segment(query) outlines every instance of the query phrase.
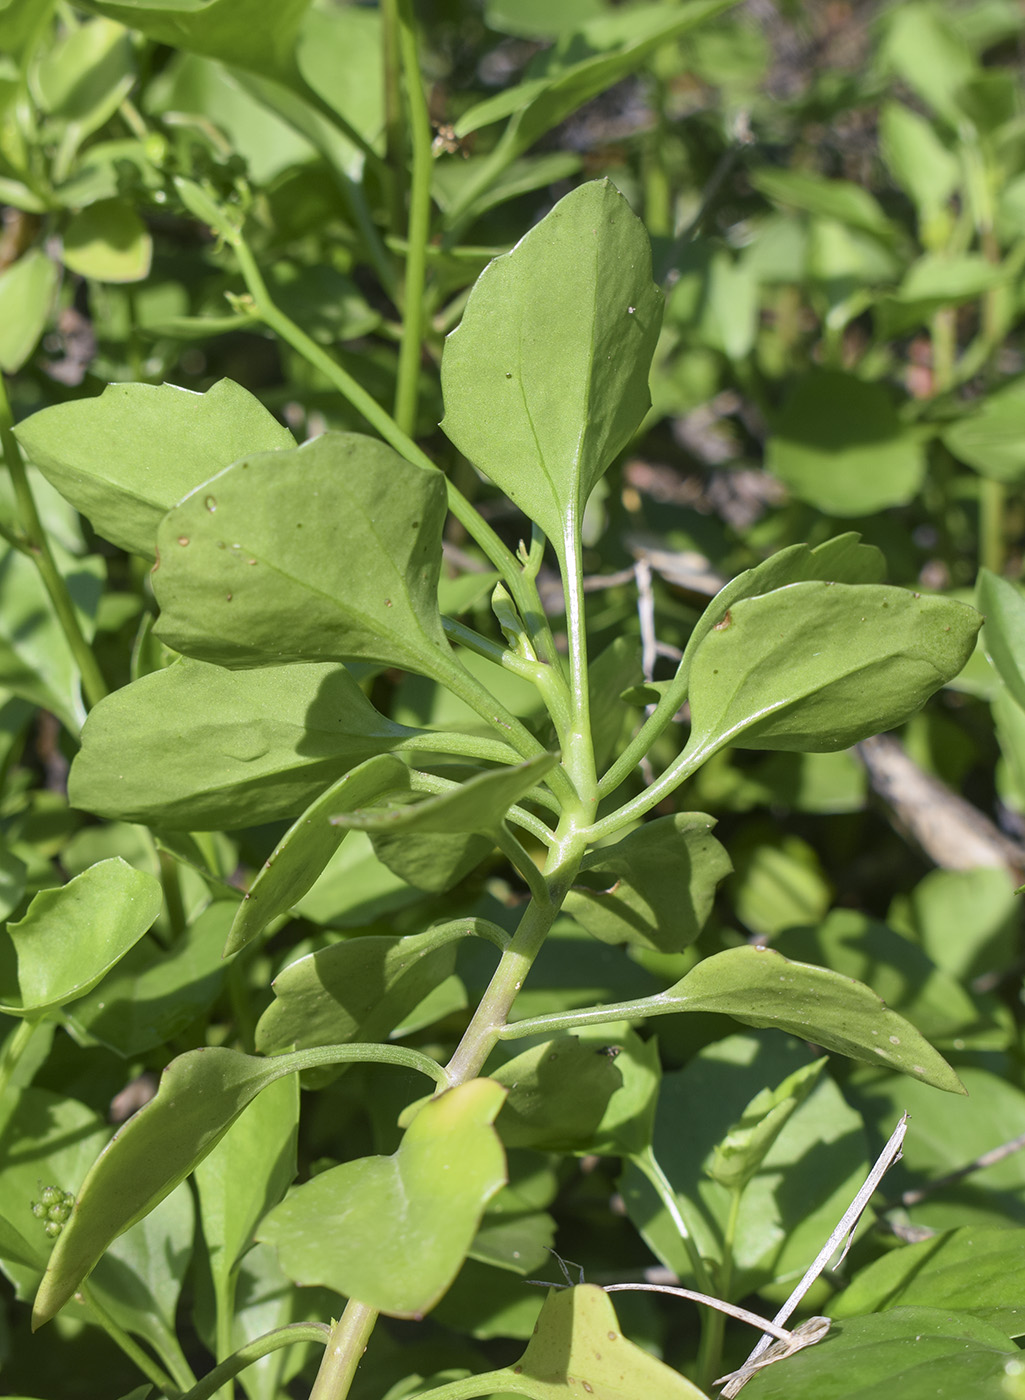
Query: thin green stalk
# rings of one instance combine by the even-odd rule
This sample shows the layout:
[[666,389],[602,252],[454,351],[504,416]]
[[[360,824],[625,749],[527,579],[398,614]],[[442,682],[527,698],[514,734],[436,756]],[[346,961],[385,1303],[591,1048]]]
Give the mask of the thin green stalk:
[[[698,1384],[704,1389],[708,1389],[721,1368],[725,1321],[725,1314],[711,1309],[709,1315],[702,1318],[701,1339],[698,1360]],[[730,1206],[724,1233],[723,1250],[723,1260],[718,1272],[716,1294],[728,1301],[732,1285],[733,1255],[743,1188],[731,1190]]]
[[[651,1184],[678,1233],[686,1251],[698,1288],[702,1293],[718,1296],[712,1280],[699,1251],[677,1195],[649,1145],[643,1152],[632,1157],[632,1161]],[[703,1320],[702,1333],[704,1338],[705,1324]]]
[[570,697],[560,667],[553,667],[541,659],[530,660],[480,634],[454,619],[444,618],[443,625],[447,636],[467,649],[527,680],[537,688],[553,721],[560,743],[565,750],[573,719],[570,707]]
[[173,1369],[173,1375],[167,1372],[115,1321],[97,1300],[88,1284],[83,1284],[79,1291],[79,1295],[86,1309],[123,1352],[159,1391],[169,1397],[176,1397],[196,1384],[196,1379],[184,1358]]
[[981,476],[978,483],[979,497],[979,543],[980,564],[998,575],[1003,573],[1006,556],[1006,545],[1004,529],[1004,518],[1006,503],[1006,490],[1002,482]]
[[377,1320],[379,1311],[350,1298],[341,1317],[332,1327],[320,1368],[310,1395],[310,1400],[345,1400]]
[[181,1396],[178,1400],[210,1400],[222,1385],[250,1365],[276,1350],[286,1346],[314,1342],[324,1345],[330,1334],[330,1330],[324,1323],[292,1323],[255,1339],[238,1350],[231,1356],[220,1363],[199,1382]]
[[[385,165],[391,173],[404,169],[406,163],[405,138],[403,117],[401,63],[398,38],[397,0],[382,0],[380,7],[382,42],[385,149]],[[397,179],[392,178],[389,185],[389,222],[393,239],[398,239],[403,222],[402,193]]]
[[5,1042],[0,1059],[0,1102],[3,1102],[15,1070],[39,1027],[43,1024],[41,1017],[31,1018],[26,1017],[19,1020],[18,1024]]
[[598,794],[590,720],[586,625],[579,521],[571,510],[568,515],[564,538],[563,579],[566,612],[570,683],[570,715],[565,734],[561,736],[564,748],[563,761],[579,798],[574,820],[581,824],[591,821],[597,806]]
[[[227,1276],[220,1274],[215,1283],[216,1303],[216,1332],[215,1353],[220,1364],[232,1356],[232,1337],[235,1307],[237,1272],[233,1270]],[[217,1390],[210,1393],[220,1400],[232,1400],[235,1395],[235,1387],[231,1376],[227,1376]]]
[[[408,461],[431,470],[439,469],[365,389],[276,305],[271,297],[252,253],[240,232],[222,230],[235,252],[252,301],[254,315],[328,379],[338,391],[396,451]],[[446,478],[449,509],[500,572],[525,619],[537,609],[537,592],[531,581],[525,582],[517,561],[495,532],[452,481]]]
[[673,764],[640,794],[605,817],[593,823],[586,834],[593,844],[615,834],[628,824],[639,819],[670,794],[717,751],[728,743],[732,734],[717,735],[713,742],[693,749],[688,745]]
[[14,425],[4,378],[0,373],[0,444],[11,478],[19,514],[20,524],[27,542],[27,552],[35,563],[80,673],[86,702],[90,708],[107,694],[107,687],[93,652],[83,634],[65,581],[56,565],[45,529],[39,516],[19,444],[13,432]]
[[430,191],[433,157],[430,119],[421,76],[415,26],[410,0],[397,0],[399,43],[408,113],[408,125],[412,156],[407,252],[402,297],[403,328],[398,360],[394,418],[400,430],[411,436],[415,431],[422,350],[426,326],[425,295],[427,246],[430,234]]

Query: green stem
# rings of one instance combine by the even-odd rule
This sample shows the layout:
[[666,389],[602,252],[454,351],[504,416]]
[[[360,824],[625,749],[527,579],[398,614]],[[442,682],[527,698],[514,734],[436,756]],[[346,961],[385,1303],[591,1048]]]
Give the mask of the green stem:
[[[680,1200],[649,1145],[640,1153],[630,1158],[652,1186],[678,1233],[686,1251],[699,1290],[705,1294],[716,1295],[717,1291],[698,1249],[690,1226],[685,1217]],[[703,1320],[702,1329],[703,1337],[706,1325]]]
[[980,564],[999,575],[1003,572],[1006,556],[1004,526],[1006,495],[1004,483],[982,476],[978,482],[979,498],[979,508]]
[[43,1024],[42,1017],[30,1018],[21,1018],[6,1041],[0,1059],[0,1102],[4,1101],[14,1073],[17,1066],[27,1049],[38,1028]]
[[28,552],[34,561],[81,676],[84,695],[88,706],[92,707],[107,694],[107,687],[95,657],[83,633],[67,586],[56,565],[45,529],[40,519],[19,445],[13,431],[14,424],[4,379],[0,374],[0,447],[9,470],[17,503],[21,527],[28,543]]
[[[273,302],[255,259],[240,231],[217,227],[234,249],[252,301],[255,316],[321,373],[391,446],[408,461],[433,471],[439,469],[366,390]],[[525,581],[515,557],[454,483],[446,478],[449,509],[500,572],[526,621],[539,608],[536,586]]]
[[715,736],[714,740],[692,748],[688,745],[673,764],[643,792],[591,826],[586,834],[593,844],[613,835],[626,825],[637,820],[660,803],[717,751],[728,743],[733,735],[729,734]]
[[219,1388],[245,1368],[276,1350],[286,1346],[312,1342],[323,1345],[329,1337],[330,1329],[323,1323],[297,1323],[282,1327],[255,1339],[238,1350],[230,1357],[220,1363],[199,1382],[181,1396],[179,1400],[211,1400]]
[[567,515],[562,566],[566,612],[570,678],[569,685],[570,716],[565,731],[560,737],[564,748],[564,764],[579,798],[575,819],[579,824],[591,822],[597,806],[598,795],[589,709],[589,687],[580,523],[574,510]]
[[346,1400],[359,1363],[364,1353],[378,1316],[377,1310],[350,1298],[341,1317],[332,1327],[320,1368],[310,1395],[310,1400]]
[[450,640],[527,680],[536,687],[554,724],[561,746],[566,749],[573,720],[570,703],[570,696],[560,667],[554,667],[543,660],[530,660],[487,638],[454,619],[443,618],[443,627]]
[[400,430],[410,435],[415,432],[422,347],[425,331],[425,311],[426,253],[430,232],[430,189],[433,159],[430,121],[420,70],[415,27],[410,0],[398,0],[399,44],[408,112],[412,159],[408,232],[408,244],[402,300],[403,326],[398,362],[394,418]]
[[[215,1284],[216,1306],[216,1355],[220,1364],[232,1356],[232,1342],[237,1276],[237,1271],[233,1270],[226,1275],[219,1272]],[[210,1393],[217,1396],[219,1400],[234,1400],[235,1388],[231,1376],[225,1376],[221,1385]],[[209,1381],[209,1376],[203,1379]]]
[[78,1293],[85,1308],[124,1353],[162,1394],[173,1398],[195,1385],[195,1377],[184,1360],[176,1367],[174,1376],[168,1373],[141,1348],[129,1334],[121,1328],[97,1300],[88,1285],[84,1284]]
[[[721,1368],[725,1321],[725,1314],[716,1310],[710,1310],[709,1315],[703,1317],[698,1363],[698,1385],[707,1390]],[[732,1189],[728,1216],[724,1233],[723,1258],[718,1274],[716,1294],[728,1302],[732,1284],[733,1254],[743,1189]]]

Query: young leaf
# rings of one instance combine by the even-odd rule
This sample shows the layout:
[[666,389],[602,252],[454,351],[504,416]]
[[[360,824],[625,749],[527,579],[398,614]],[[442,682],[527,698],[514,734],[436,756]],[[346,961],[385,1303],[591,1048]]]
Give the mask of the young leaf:
[[608,943],[625,943],[664,952],[680,952],[695,940],[709,915],[717,885],[733,868],[725,850],[710,833],[715,820],[697,812],[657,819],[640,827],[612,846],[602,847],[585,857],[577,884],[567,897],[564,907],[595,937]]
[[610,181],[595,181],[573,191],[509,253],[492,262],[474,285],[460,327],[448,338],[441,368],[446,412],[442,426],[457,447],[539,525],[560,552],[579,529],[584,506],[597,481],[633,435],[649,406],[648,371],[661,323],[663,295],[652,283],[650,246],[643,226]]
[[817,1082],[827,1059],[822,1058],[791,1073],[775,1090],[762,1089],[749,1104],[740,1119],[716,1146],[706,1168],[707,1174],[714,1180],[732,1190],[742,1191],[758,1170],[791,1115],[804,1101]]
[[828,752],[846,748],[866,737],[898,725],[915,713],[932,693],[959,672],[971,654],[982,619],[967,605],[937,597],[919,596],[898,588],[805,582],[737,602],[706,635],[694,655],[689,680],[693,730],[687,747],[693,754],[710,753],[727,743],[746,748]]
[[440,473],[409,463],[383,442],[358,434],[329,432],[293,451],[256,454],[240,460],[194,492],[165,516],[157,532],[158,558],[153,584],[162,612],[155,631],[169,646],[197,658],[236,668],[302,661],[364,659],[402,667],[444,680],[455,664],[443,633],[437,601],[442,529],[447,509],[444,479]]
[[70,1219],[58,1238],[36,1297],[33,1313],[33,1329],[43,1326],[67,1303],[113,1240],[150,1212],[211,1151],[258,1093],[279,1078],[316,1066],[353,1060],[375,1060],[417,1068],[437,1080],[444,1072],[420,1053],[397,1046],[329,1046],[265,1060],[220,1047],[201,1048],[181,1055],[164,1069],[157,1095],[117,1131],[86,1176]]
[[327,1170],[291,1192],[263,1223],[258,1238],[275,1246],[287,1274],[301,1285],[321,1284],[396,1317],[419,1318],[430,1310],[451,1284],[466,1257],[487,1203],[506,1181],[504,1153],[492,1125],[505,1097],[505,1090],[489,1079],[477,1079],[450,1090],[426,1104],[413,1119],[395,1155],[367,1157]]
[[540,1151],[588,1151],[613,1095],[623,1082],[614,1060],[598,1047],[569,1035],[535,1046],[495,1069],[490,1077],[507,1088],[509,1093],[495,1126],[507,1147],[530,1147]]
[[238,908],[224,952],[226,957],[238,951],[281,915],[287,913],[311,888],[346,835],[348,830],[330,819],[342,809],[375,801],[395,788],[408,791],[409,770],[393,756],[384,754],[370,759],[342,777],[315,800],[292,825],[267,859]]
[[155,556],[157,527],[165,513],[192,490],[247,453],[293,448],[295,438],[247,391],[229,379],[221,379],[202,395],[169,385],[111,384],[97,397],[72,401],[44,408],[19,424],[15,431],[22,446],[47,479],[92,523],[99,534],[126,550],[151,558]]
[[73,1001],[89,992],[147,932],[162,908],[162,887],[153,875],[132,869],[122,859],[114,858],[93,865],[60,888],[44,890],[34,897],[24,918],[7,928],[17,959],[17,987],[0,987],[0,1010],[9,1015],[36,1015]]

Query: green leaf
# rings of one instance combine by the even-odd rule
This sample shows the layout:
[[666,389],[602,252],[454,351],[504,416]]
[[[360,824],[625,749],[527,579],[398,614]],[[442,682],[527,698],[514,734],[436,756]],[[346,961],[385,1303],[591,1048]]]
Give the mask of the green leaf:
[[384,1039],[432,989],[453,972],[457,939],[482,931],[478,920],[464,919],[438,925],[421,934],[402,937],[366,935],[330,945],[288,964],[272,981],[274,1000],[261,1016],[256,1029],[256,1047],[268,1054],[293,1046],[299,1048]]
[[860,516],[909,501],[919,490],[926,469],[925,447],[919,436],[902,425],[886,387],[838,371],[815,369],[798,378],[790,389],[779,413],[775,416],[766,450],[766,467],[800,499],[834,516]]
[[506,1180],[504,1154],[492,1125],[505,1097],[505,1090],[489,1079],[476,1079],[451,1090],[425,1105],[414,1118],[395,1155],[362,1158],[325,1171],[291,1192],[261,1225],[258,1238],[275,1246],[286,1274],[302,1285],[321,1284],[394,1317],[421,1318],[449,1288],[470,1249],[486,1204]]
[[213,1005],[221,991],[228,968],[222,959],[222,950],[234,909],[229,901],[219,901],[206,907],[169,950],[150,937],[140,941],[99,985],[63,1014],[69,1029],[88,1035],[126,1058],[133,1058],[170,1042],[183,1033]]
[[976,589],[976,600],[985,617],[982,639],[986,654],[1019,706],[1025,709],[1025,598],[1020,587],[982,567],[979,573]]
[[497,831],[510,807],[526,794],[558,761],[554,755],[543,754],[518,764],[481,773],[446,791],[411,802],[385,803],[360,810],[342,811],[331,820],[342,828],[385,834],[407,832],[447,833],[453,831]]
[[289,911],[314,884],[347,834],[347,828],[332,819],[348,806],[358,807],[377,800],[396,787],[408,791],[409,770],[390,754],[371,758],[340,778],[307,808],[275,847],[242,900],[234,920],[224,952],[226,957],[236,952],[261,933],[273,920]]
[[698,936],[710,912],[718,883],[733,869],[727,853],[711,833],[715,819],[693,812],[654,820],[633,831],[615,845],[603,847],[586,855],[575,888],[569,893],[564,906],[594,937],[608,943],[625,943],[669,953],[683,951]]
[[1014,1337],[1025,1335],[1025,1229],[965,1227],[896,1249],[859,1271],[831,1308],[835,1317],[843,1318],[900,1307],[922,1306],[951,1309],[963,1317],[975,1317]]
[[91,521],[98,533],[120,547],[150,558],[155,555],[157,527],[165,513],[193,489],[247,453],[294,447],[294,439],[251,394],[229,379],[221,379],[202,395],[169,385],[110,384],[98,398],[80,399],[43,409],[19,424],[15,431],[22,446],[49,481]]
[[204,55],[272,77],[289,76],[293,49],[309,0],[281,0],[269,12],[263,0],[167,0],[162,5],[145,0],[85,0],[82,7],[139,30],[157,42]]
[[199,1048],[176,1058],[164,1070],[156,1096],[117,1132],[89,1171],[76,1201],[74,1212],[58,1239],[37,1295],[33,1315],[34,1330],[46,1323],[67,1303],[113,1240],[150,1212],[212,1150],[255,1096],[280,1077],[317,1066],[354,1060],[372,1060],[415,1067],[436,1080],[443,1071],[425,1056],[396,1046],[329,1046],[265,1060],[220,1047]]
[[447,509],[444,477],[439,472],[409,463],[382,442],[359,434],[329,432],[292,451],[259,453],[234,463],[167,513],[159,528],[154,587],[162,612],[155,633],[170,646],[195,657],[236,668],[300,661],[361,659],[400,666],[444,680],[456,665],[445,639],[437,603],[442,531]]
[[758,1372],[745,1388],[751,1400],[874,1400],[881,1396],[899,1396],[901,1400],[934,1400],[945,1393],[958,1396],[958,1400],[994,1400],[1001,1395],[1001,1381],[1018,1350],[996,1327],[946,1308],[907,1307],[836,1323],[824,1340]]
[[886,1006],[876,992],[851,978],[826,969],[790,961],[771,949],[744,945],[706,958],[656,1001],[660,1009],[725,1013],[750,1026],[780,1028],[822,1047],[871,1064],[883,1064],[937,1087],[957,1093],[965,1092],[957,1075],[916,1029]]
[[750,1102],[739,1119],[716,1146],[705,1168],[711,1179],[732,1191],[744,1190],[758,1170],[791,1116],[815,1087],[826,1059],[822,1058],[791,1073],[775,1090],[763,1089]]
[[252,1241],[254,1232],[262,1217],[281,1200],[296,1175],[296,1144],[299,1116],[299,1082],[290,1076],[271,1085],[247,1107],[212,1151],[198,1165],[195,1172],[203,1231],[218,1297],[228,1302],[229,1280]]
[[64,230],[62,260],[68,269],[92,280],[111,283],[129,283],[144,280],[150,271],[153,249],[151,236],[133,206],[124,200],[114,198],[96,202],[72,216]]
[[652,1140],[661,1074],[657,1037],[643,1040],[626,1024],[603,1027],[596,1031],[583,1030],[581,1036],[590,1044],[615,1051],[615,1066],[623,1082],[610,1098],[601,1121],[593,1136],[589,1150],[599,1155],[620,1156],[635,1156],[649,1148]]
[[785,956],[798,961],[826,965],[834,971],[870,984],[888,1006],[912,1022],[931,1042],[954,1043],[961,1049],[961,1036],[970,1033],[982,1019],[973,999],[959,981],[939,969],[918,944],[855,910],[834,910],[815,928],[787,929],[774,940],[774,947]]
[[133,869],[118,858],[98,862],[60,888],[43,890],[34,897],[24,918],[7,926],[17,959],[17,991],[13,986],[0,990],[0,1010],[10,1015],[37,1015],[75,1000],[91,990],[145,934],[163,907],[160,883],[150,874]]
[[[0,540],[0,687],[56,714],[71,734],[76,734],[84,720],[79,669],[44,583],[32,558]],[[104,562],[96,556],[72,557],[52,538],[50,546],[66,585],[82,630],[88,640],[92,637],[105,575]]]
[[31,79],[35,95],[43,111],[74,129],[69,134],[77,145],[86,136],[100,127],[113,115],[132,87],[136,76],[132,41],[122,26],[101,19],[87,22],[68,29],[44,51]]
[[944,144],[933,123],[909,107],[897,102],[886,102],[881,111],[879,121],[882,154],[897,183],[910,197],[921,212],[927,213],[944,205],[957,188],[961,180],[961,168],[956,155]]
[[442,427],[458,448],[538,524],[562,554],[579,529],[584,506],[597,481],[634,434],[650,404],[648,370],[661,323],[662,293],[652,284],[650,249],[645,229],[610,181],[595,181],[571,193],[509,253],[490,263],[474,286],[459,328],[448,338],[441,368],[446,412]]
[[894,241],[896,230],[875,198],[861,186],[845,180],[829,178],[808,171],[762,168],[751,173],[749,177],[755,188],[775,203],[790,206],[872,235],[886,243]]
[[[764,1087],[809,1070],[815,1058],[806,1045],[774,1034],[748,1032],[706,1044],[682,1069],[662,1077],[652,1152],[678,1202],[698,1253],[713,1264],[731,1259],[728,1299],[737,1300],[767,1285],[784,1283],[784,1297],[819,1249],[864,1180],[871,1160],[860,1115],[848,1105],[834,1081],[824,1074],[787,1120],[738,1201],[735,1192],[709,1176],[719,1148]],[[675,1219],[647,1180],[652,1158],[642,1150],[622,1176],[621,1192],[631,1218],[657,1256],[685,1280],[693,1279],[692,1263]]]
[[235,671],[185,658],[106,697],[89,715],[70,774],[69,797],[74,806],[102,815],[177,830],[230,829],[293,816],[351,767],[392,748],[413,732],[388,721],[372,707],[344,667],[323,663]]
[[1021,431],[1021,424],[1025,410],[1025,380],[1016,380],[986,395],[970,407],[970,411],[946,428],[941,435],[942,441],[956,457],[989,479],[1016,485],[1025,480],[1025,451]]
[[536,1400],[566,1400],[584,1393],[596,1400],[627,1400],[644,1395],[662,1400],[705,1400],[704,1394],[686,1379],[624,1337],[609,1295],[593,1284],[549,1292],[528,1347],[518,1364],[495,1374],[495,1389]]
[[17,372],[33,352],[49,319],[58,283],[58,267],[43,251],[32,248],[0,272],[0,369],[9,374]]
[[693,724],[687,750],[711,752],[727,743],[746,748],[830,752],[848,747],[866,737],[897,726],[914,714],[934,691],[959,672],[970,656],[982,619],[967,605],[937,597],[921,596],[893,587],[806,582],[793,584],[766,595],[737,601],[702,639],[694,655],[688,680]]
[[603,1049],[567,1035],[535,1046],[495,1069],[490,1077],[508,1089],[508,1096],[495,1124],[503,1143],[509,1147],[528,1147],[543,1151],[573,1152],[590,1150],[596,1132],[605,1115],[610,1099],[623,1082],[614,1060]]

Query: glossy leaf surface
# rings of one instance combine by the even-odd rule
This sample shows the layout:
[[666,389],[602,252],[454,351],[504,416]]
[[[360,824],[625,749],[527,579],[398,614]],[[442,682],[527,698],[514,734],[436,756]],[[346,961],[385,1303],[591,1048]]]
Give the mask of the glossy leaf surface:
[[443,427],[456,446],[538,524],[559,550],[565,550],[567,534],[579,530],[583,507],[597,481],[636,430],[649,405],[648,369],[661,324],[662,296],[651,280],[650,246],[643,228],[611,182],[589,182],[569,195],[509,253],[492,262],[475,284],[461,323],[447,341],[441,372],[446,411]]
[[408,463],[384,443],[358,434],[329,432],[288,453],[259,453],[234,463],[168,513],[159,527],[154,589],[162,610],[156,632],[169,646],[199,659],[233,667],[276,665],[291,661],[365,659],[444,677],[454,666],[442,628],[436,600],[447,495],[442,474]]
[[258,1235],[276,1248],[286,1273],[300,1284],[319,1283],[394,1316],[420,1318],[433,1307],[454,1279],[474,1238],[486,1204],[506,1182],[504,1153],[492,1125],[506,1092],[491,1080],[477,1079],[453,1089],[425,1105],[414,1118],[394,1156],[364,1158],[326,1170],[289,1194],[265,1221]]
[[80,1191],[72,1215],[56,1243],[36,1299],[33,1315],[34,1329],[51,1319],[69,1300],[111,1242],[165,1198],[217,1144],[257,1093],[279,1078],[316,1065],[363,1058],[420,1066],[434,1078],[438,1067],[416,1052],[384,1046],[334,1046],[266,1060],[219,1047],[196,1049],[176,1058],[163,1072],[157,1095],[116,1133],[92,1167]]
[[894,588],[805,582],[737,602],[703,638],[693,658],[690,675],[692,718],[691,751],[713,750],[727,743],[749,748],[834,752],[903,722],[918,710],[931,693],[959,672],[969,658],[982,619],[964,604]]
[[15,432],[25,451],[64,497],[90,520],[99,534],[125,549],[150,558],[155,555],[157,527],[164,514],[194,488],[246,454],[294,447],[294,439],[250,393],[234,382],[223,378],[202,395],[169,385],[112,384],[97,397],[80,399],[43,409],[19,424]]
[[7,985],[0,990],[0,1010],[12,1015],[37,1014],[75,1000],[89,992],[145,934],[159,914],[163,902],[159,882],[150,874],[133,869],[118,857],[95,864],[62,887],[37,893],[23,919],[7,927],[17,960],[17,987]]

